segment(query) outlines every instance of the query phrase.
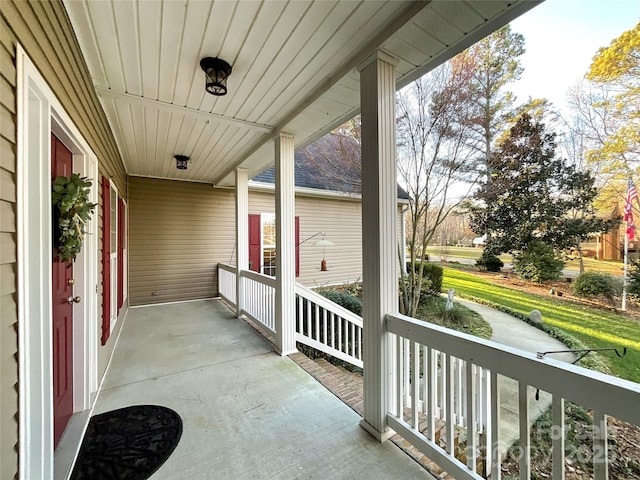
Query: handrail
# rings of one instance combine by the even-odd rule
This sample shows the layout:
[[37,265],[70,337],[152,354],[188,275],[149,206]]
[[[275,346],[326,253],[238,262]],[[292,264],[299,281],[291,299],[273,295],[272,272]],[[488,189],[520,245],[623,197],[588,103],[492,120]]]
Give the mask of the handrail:
[[236,271],[236,267],[232,265],[222,263],[218,263],[218,268],[229,272],[231,273],[235,273]]
[[276,288],[276,278],[271,276],[248,270],[241,270],[241,277],[250,279],[258,282],[268,286],[272,288]]

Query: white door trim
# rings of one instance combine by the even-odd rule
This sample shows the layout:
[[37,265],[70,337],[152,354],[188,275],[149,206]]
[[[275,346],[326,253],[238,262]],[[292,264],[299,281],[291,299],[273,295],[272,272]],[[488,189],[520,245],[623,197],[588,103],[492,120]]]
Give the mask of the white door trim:
[[[22,47],[17,44],[17,236],[19,367],[19,465],[20,479],[53,478],[53,442],[51,269],[52,265],[51,172],[50,136],[53,131],[74,154],[74,169],[94,182],[90,198],[97,204],[98,173],[97,158]],[[76,278],[75,295],[81,295],[82,302],[74,307],[74,411],[87,410],[91,405],[91,394],[98,390],[97,348],[98,300],[96,291],[98,259],[98,230],[97,211],[89,224],[85,245],[74,266]]]

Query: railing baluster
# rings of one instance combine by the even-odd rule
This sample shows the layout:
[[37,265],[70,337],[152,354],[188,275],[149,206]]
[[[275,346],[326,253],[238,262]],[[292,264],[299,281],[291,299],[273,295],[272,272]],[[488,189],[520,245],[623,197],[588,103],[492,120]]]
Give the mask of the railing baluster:
[[314,338],[318,341],[320,341],[320,309],[318,305],[314,303],[314,309],[315,331],[315,336]]
[[342,352],[344,352],[343,345],[343,326],[342,317],[338,316],[337,315],[338,333],[338,350]]
[[428,369],[428,376],[426,380],[428,383],[427,414],[428,437],[431,441],[435,441],[435,422],[436,416],[435,412],[436,406],[436,394],[437,372],[436,352],[431,347],[427,347]]
[[344,349],[343,351],[348,354],[349,352],[349,345],[350,337],[349,324],[343,319],[341,319],[341,323],[344,333],[343,337],[344,345]]
[[332,311],[330,314],[331,328],[331,346],[334,350],[335,348],[335,332],[336,328],[335,321],[335,315]]
[[404,370],[403,360],[404,356],[403,351],[403,346],[404,342],[403,338],[396,334],[396,359],[397,365],[396,374],[397,372],[396,379],[397,384],[396,387],[396,413],[398,418],[402,419],[404,418],[403,411],[404,407],[403,396],[403,368]]
[[594,430],[593,446],[594,480],[604,480],[608,479],[608,463],[607,416],[601,412],[597,411],[593,411],[593,422]]
[[528,394],[528,385],[523,382],[518,382],[519,422],[519,430],[520,450],[521,448],[519,465],[520,471],[520,480],[530,480],[531,473],[530,470],[530,420]]
[[458,377],[457,386],[456,396],[457,400],[457,423],[459,426],[463,426],[464,419],[466,410],[466,397],[464,394],[464,390],[465,362],[461,359],[457,359],[457,373]]
[[421,346],[422,354],[422,413],[427,413],[428,409],[428,393],[430,389],[428,387],[428,380],[429,376],[428,365],[429,367],[428,357],[429,351],[427,346]]
[[271,289],[270,292],[269,296],[269,300],[271,316],[271,321],[272,329],[276,330],[275,329],[275,289]]
[[491,442],[488,446],[488,453],[487,455],[491,457],[491,480],[501,480],[501,465],[500,450],[499,446],[500,442],[499,430],[500,418],[500,394],[498,386],[498,375],[496,371],[491,371],[491,431],[492,433]]
[[404,402],[404,406],[409,408],[410,404],[410,399],[409,397],[411,392],[410,387],[410,347],[408,339],[403,339],[403,362],[404,366],[403,375]]
[[362,361],[362,329],[358,327],[357,332],[357,341],[358,347],[357,358]]
[[350,329],[350,339],[351,351],[350,355],[355,357],[355,326],[353,323],[349,323]]
[[420,363],[419,356],[419,348],[417,342],[410,342],[410,355],[412,360],[411,365],[411,424],[414,429],[418,429],[418,408],[419,376],[419,367]]
[[313,334],[312,330],[311,313],[311,302],[307,299],[305,300],[306,306],[306,326],[307,330],[306,335],[311,338]]
[[323,341],[322,339],[323,344],[327,345],[329,344],[327,336],[327,312],[326,308],[322,308],[322,321]]
[[446,414],[446,451],[452,456],[454,452],[454,434],[455,430],[453,404],[454,404],[453,391],[453,380],[452,376],[453,370],[452,357],[450,354],[446,354],[446,369],[445,388]]
[[467,432],[467,464],[468,468],[475,472],[477,460],[477,441],[475,400],[476,386],[476,381],[474,371],[475,367],[471,361],[467,359],[466,364],[466,408],[465,416]]
[[447,374],[446,369],[445,358],[443,352],[438,351],[438,359],[440,372],[438,384],[438,403],[440,410],[439,418],[444,421],[446,421],[446,415],[447,409],[445,397],[445,382]]
[[564,407],[564,399],[557,395],[553,395],[552,406],[552,428],[551,432],[552,444],[552,478],[557,479],[564,479],[565,475],[565,430]]

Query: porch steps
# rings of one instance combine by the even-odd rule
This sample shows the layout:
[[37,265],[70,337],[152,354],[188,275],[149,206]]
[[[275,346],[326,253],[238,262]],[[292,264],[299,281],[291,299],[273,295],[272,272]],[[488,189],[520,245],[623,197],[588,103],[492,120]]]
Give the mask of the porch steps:
[[[330,391],[361,416],[363,411],[363,379],[361,375],[332,364],[323,358],[311,359],[299,351],[288,356]],[[428,472],[438,478],[449,480],[455,480],[437,465],[416,449],[400,435],[396,434],[390,440],[424,467]],[[436,439],[438,443],[444,436],[444,424],[441,422],[437,424]],[[425,419],[420,418],[421,427],[426,424]],[[407,420],[409,411],[407,410],[404,415]]]

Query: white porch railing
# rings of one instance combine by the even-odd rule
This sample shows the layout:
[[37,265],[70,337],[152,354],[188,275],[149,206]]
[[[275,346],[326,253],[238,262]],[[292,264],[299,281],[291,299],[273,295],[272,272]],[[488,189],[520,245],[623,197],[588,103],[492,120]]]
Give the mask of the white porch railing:
[[[241,312],[249,318],[267,330],[269,334],[275,334],[275,278],[251,271],[245,270],[241,272],[243,299],[241,303],[242,307]],[[236,277],[236,267],[229,265],[218,263],[218,288],[220,296],[233,306],[237,306]]]
[[323,296],[299,284],[296,284],[296,341],[304,344],[361,368],[363,367],[362,354],[362,333],[363,321],[361,317],[327,299]]
[[[593,450],[594,476],[596,480],[608,479],[607,432],[607,416],[640,425],[640,385],[552,359],[539,360],[532,354],[425,323],[399,314],[391,314],[386,316],[388,332],[394,341],[395,355],[391,361],[395,382],[387,418],[390,427],[457,479],[481,479],[478,459],[483,457],[491,467],[491,480],[499,480],[501,475],[501,452],[506,451],[500,437],[500,418],[501,402],[499,384],[509,377],[517,383],[520,453],[520,479],[529,479],[531,474],[530,409],[529,397],[533,389],[538,388],[552,395],[552,466],[554,479],[564,479],[565,451],[564,405],[565,399],[592,410],[594,419]],[[440,445],[436,437],[436,420],[444,412],[445,446]],[[483,446],[478,443],[484,409],[489,420],[483,436]],[[480,390],[489,386],[488,406],[483,405]],[[438,373],[438,367],[446,365],[446,372],[466,371],[466,375]],[[438,411],[438,393],[443,391],[445,403]],[[481,383],[485,372],[490,378],[490,383]],[[456,455],[456,450],[464,446],[462,455]],[[476,372],[484,372],[479,378]]]
[[[359,367],[363,367],[362,356],[362,318],[334,303],[317,293],[297,283],[296,288],[296,341],[297,341]],[[267,329],[268,333],[275,334],[275,278],[250,271],[241,271],[243,297],[241,310],[243,314]],[[218,263],[218,287],[220,295],[229,303],[236,306],[236,275],[234,266]]]
[[219,294],[230,304],[236,305],[236,271],[235,267],[220,263],[218,266],[218,286]]
[[275,278],[262,274],[245,270],[241,272],[243,295],[241,312],[254,321],[260,324],[268,330],[271,334],[276,334],[275,319],[275,291],[276,283]]
[[[466,426],[467,402],[471,399],[466,396],[467,377],[468,373],[465,361],[452,356],[449,364],[446,353],[430,347],[429,351],[419,351],[420,362],[419,367],[420,373],[418,394],[416,398],[418,411],[425,414],[429,411],[434,411],[434,420],[444,421],[448,418],[447,409],[451,410],[453,423],[457,428]],[[474,386],[473,407],[477,413],[475,421],[479,432],[484,433],[490,421],[490,372],[473,364],[471,375]],[[409,339],[403,339],[403,343],[395,351],[401,355],[401,361],[395,363],[402,369],[400,378],[403,406],[407,408],[412,406],[413,396],[411,372],[411,368],[407,368],[413,358]],[[449,401],[447,391],[453,392],[453,400]]]

